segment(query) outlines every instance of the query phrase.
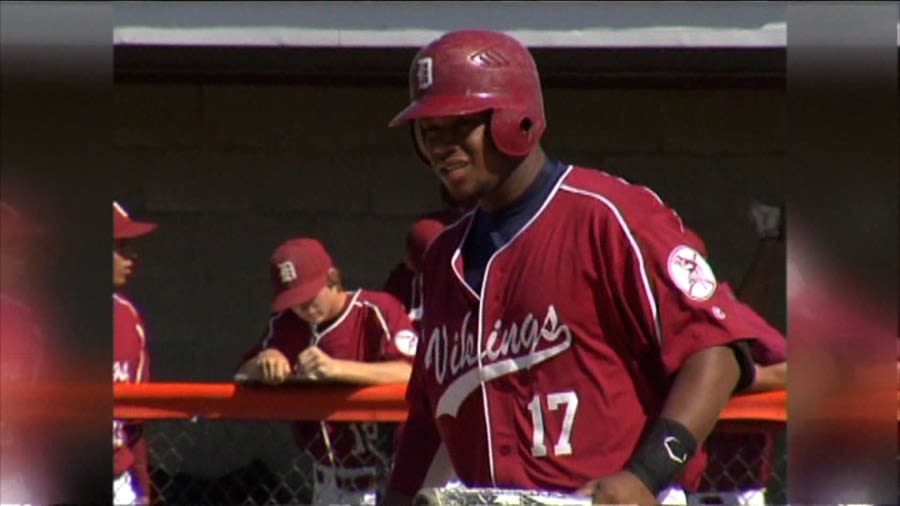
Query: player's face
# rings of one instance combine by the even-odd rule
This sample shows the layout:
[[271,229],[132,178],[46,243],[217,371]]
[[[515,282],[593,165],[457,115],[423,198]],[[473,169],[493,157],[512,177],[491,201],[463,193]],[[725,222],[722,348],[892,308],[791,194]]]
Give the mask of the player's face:
[[126,242],[120,241],[116,241],[113,251],[113,280],[115,288],[120,288],[126,284],[133,271],[134,265],[135,254],[131,251]]
[[426,159],[453,199],[460,202],[475,201],[490,193],[502,180],[506,174],[500,168],[503,164],[499,162],[499,153],[492,143],[488,128],[490,113],[486,112],[463,116],[454,116],[422,119],[415,122],[414,128],[417,141]]
[[325,286],[319,292],[312,300],[304,304],[292,306],[291,310],[299,317],[310,324],[317,325],[331,319],[336,316],[335,303],[337,291],[333,287]]

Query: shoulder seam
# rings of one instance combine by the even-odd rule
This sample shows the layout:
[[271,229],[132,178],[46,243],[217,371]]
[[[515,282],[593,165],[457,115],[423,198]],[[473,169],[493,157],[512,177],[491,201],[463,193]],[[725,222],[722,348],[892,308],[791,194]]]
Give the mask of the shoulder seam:
[[616,205],[603,195],[592,191],[576,188],[567,184],[564,184],[559,188],[570,193],[579,194],[591,198],[596,199],[609,209],[622,229],[627,240],[638,261],[638,265],[640,272],[640,277],[644,294],[651,310],[657,340],[660,341],[662,336],[659,318],[659,310],[653,293],[642,250],[637,242],[631,229]]

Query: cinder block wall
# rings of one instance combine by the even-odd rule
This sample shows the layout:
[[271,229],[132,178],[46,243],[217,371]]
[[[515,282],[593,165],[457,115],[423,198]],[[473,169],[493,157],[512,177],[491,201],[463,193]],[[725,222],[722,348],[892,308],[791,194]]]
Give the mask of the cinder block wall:
[[[117,84],[116,91],[115,164],[120,168],[117,194],[136,214],[160,221],[161,229],[141,243],[142,262],[129,290],[148,318],[154,375],[159,380],[217,381],[228,378],[242,353],[257,337],[266,320],[269,295],[267,258],[280,241],[299,234],[321,237],[343,271],[347,285],[377,288],[402,255],[406,228],[415,214],[439,207],[438,182],[415,158],[405,129],[387,129],[386,122],[407,102],[405,88]],[[551,156],[608,170],[651,187],[706,239],[718,277],[737,283],[749,265],[757,242],[746,215],[753,197],[781,198],[785,129],[784,92],[777,90],[593,90],[547,89],[545,102],[550,124],[545,144]],[[780,326],[784,320],[782,299],[763,311]]]

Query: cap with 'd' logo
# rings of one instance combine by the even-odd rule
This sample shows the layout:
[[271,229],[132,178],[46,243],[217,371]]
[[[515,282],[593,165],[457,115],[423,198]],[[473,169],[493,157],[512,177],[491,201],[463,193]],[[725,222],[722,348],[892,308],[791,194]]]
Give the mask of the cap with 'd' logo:
[[334,266],[332,260],[323,246],[319,241],[309,238],[296,238],[287,241],[278,247],[273,254],[270,263],[270,269],[274,292],[274,297],[271,308],[273,312],[283,311],[293,306],[307,303],[313,299],[326,284],[328,271]]

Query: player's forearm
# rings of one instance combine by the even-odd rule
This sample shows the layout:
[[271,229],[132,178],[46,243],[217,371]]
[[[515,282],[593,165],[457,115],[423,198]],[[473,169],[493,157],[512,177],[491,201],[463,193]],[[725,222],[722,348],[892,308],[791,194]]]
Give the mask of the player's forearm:
[[381,362],[369,362],[341,361],[338,369],[338,373],[334,379],[341,381],[364,384],[385,384],[408,383],[412,367],[408,362],[399,361]]
[[777,390],[783,390],[786,388],[787,374],[787,362],[780,363],[768,366],[757,366],[756,371],[755,379],[751,386],[746,390],[749,392],[761,392]]
[[660,416],[680,422],[694,437],[699,444],[710,434],[739,381],[741,372],[732,347],[718,346],[699,351],[690,357],[681,368],[677,375]]
[[695,353],[687,359],[678,372],[659,417],[653,421],[640,446],[625,468],[626,472],[605,477],[614,484],[610,486],[602,479],[593,485],[596,500],[600,484],[599,497],[619,497],[612,489],[621,482],[634,482],[635,476],[651,494],[635,493],[651,500],[677,477],[690,457],[709,435],[740,379],[741,371],[733,348],[722,346],[716,346]]

